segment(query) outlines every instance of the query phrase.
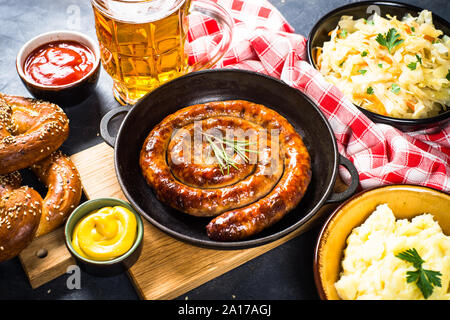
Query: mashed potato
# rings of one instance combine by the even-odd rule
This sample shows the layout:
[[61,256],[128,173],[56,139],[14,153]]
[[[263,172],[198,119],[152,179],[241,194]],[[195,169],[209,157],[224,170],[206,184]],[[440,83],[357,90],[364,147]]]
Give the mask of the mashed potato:
[[381,204],[376,209],[362,225],[354,229],[347,240],[347,247],[344,252],[344,258],[342,262],[342,271],[339,280],[335,283],[335,287],[341,299],[351,300],[358,299],[412,300],[424,299],[421,292],[415,283],[406,283],[406,272],[415,270],[412,264],[397,257],[395,255],[408,249],[415,248],[424,261],[423,268],[442,272],[441,282],[442,287],[434,287],[433,294],[427,299],[437,299],[450,300],[449,284],[450,278],[450,237],[444,235],[439,225],[430,214],[423,214],[414,218],[410,221],[406,220],[397,220],[387,204]]

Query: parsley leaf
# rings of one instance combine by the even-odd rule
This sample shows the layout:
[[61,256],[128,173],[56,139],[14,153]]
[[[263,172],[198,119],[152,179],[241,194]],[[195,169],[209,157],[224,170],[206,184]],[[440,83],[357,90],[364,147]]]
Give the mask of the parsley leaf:
[[428,280],[433,286],[440,287],[442,286],[441,279],[442,274],[438,271],[429,270],[423,269],[423,271],[426,276]]
[[394,47],[399,45],[405,41],[402,39],[400,39],[400,35],[395,28],[392,28],[388,30],[388,31],[384,36],[380,33],[377,35],[376,40],[380,45],[385,46],[388,50],[391,55]]
[[368,55],[368,52],[367,51],[363,51],[361,54],[362,57],[364,57]]
[[366,93],[370,95],[374,93],[374,89],[372,87],[368,87],[366,91]]
[[416,283],[420,276],[420,272],[417,270],[415,271],[407,271],[407,278],[406,276],[407,283]]
[[423,269],[422,265],[425,262],[420,256],[415,248],[411,248],[396,255],[396,257],[408,262],[412,263],[417,270],[413,271],[407,271],[406,275],[406,279],[407,283],[416,283],[421,292],[425,299],[432,295],[433,287],[442,287],[441,278],[442,274],[437,271]]
[[378,67],[381,68],[383,67],[383,64],[379,63],[381,64],[378,64]]
[[339,33],[339,38],[346,38],[348,34],[347,30],[343,29],[341,29]]
[[358,70],[359,73],[363,75],[368,71],[366,70],[360,69],[362,70]]
[[415,62],[412,62],[406,66],[412,70],[415,70],[417,65],[417,63]]
[[414,248],[413,248],[402,252],[396,255],[396,257],[409,262],[412,263],[415,268],[420,268],[420,267],[425,261],[421,259],[421,258],[416,249]]
[[417,54],[416,55],[417,60],[422,66],[422,61],[421,57]]
[[401,88],[400,87],[400,86],[394,83],[393,83],[391,87],[391,91],[396,94],[398,94],[399,93]]
[[419,62],[422,66],[422,61],[421,57],[417,54],[415,55],[417,60],[417,62],[413,62],[412,62],[406,66],[412,70],[415,70],[417,66],[417,63],[418,61]]

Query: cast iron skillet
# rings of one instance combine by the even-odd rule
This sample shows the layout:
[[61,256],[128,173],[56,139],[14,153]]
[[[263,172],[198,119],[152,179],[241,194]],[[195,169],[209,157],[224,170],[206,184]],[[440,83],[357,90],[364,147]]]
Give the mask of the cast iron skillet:
[[[103,117],[100,127],[101,134],[107,143],[115,148],[115,168],[119,183],[125,195],[133,207],[152,224],[169,234],[181,240],[200,246],[219,249],[231,249],[246,248],[264,244],[278,239],[299,228],[308,228],[318,217],[317,212],[323,204],[330,202],[340,202],[351,196],[359,184],[358,174],[352,163],[347,159],[339,155],[333,133],[327,121],[317,107],[304,95],[299,91],[274,78],[250,71],[232,70],[208,70],[191,73],[171,81],[151,92],[133,107],[121,107],[112,110]],[[138,159],[144,140],[152,129],[167,116],[184,107],[212,101],[234,100],[241,99],[264,105],[277,111],[291,123],[302,137],[312,159],[312,180],[300,204],[285,216],[276,224],[249,239],[233,242],[219,242],[208,239],[205,228],[211,218],[194,217],[171,208],[159,201],[142,176]],[[338,172],[339,163],[343,165],[351,173],[352,181],[348,189],[342,193],[333,195],[332,191]],[[121,125],[116,138],[111,137],[108,131],[108,124],[118,113],[127,113]]]
[[[387,15],[396,16],[399,20],[409,13],[416,17],[423,8],[398,2],[384,1],[363,1],[346,5],[339,7],[324,15],[312,28],[308,38],[307,47],[308,61],[317,69],[315,60],[313,56],[315,48],[322,47],[324,42],[330,39],[328,33],[336,27],[340,19],[344,15],[352,16],[355,18],[370,18],[372,14],[376,13],[383,17]],[[386,116],[378,114],[357,106],[360,110],[374,122],[382,123],[391,125],[403,131],[413,131],[443,126],[450,120],[450,110],[448,105],[447,110],[434,117],[421,119],[403,119]],[[433,12],[433,22],[436,28],[442,30],[446,35],[450,36],[450,23]]]

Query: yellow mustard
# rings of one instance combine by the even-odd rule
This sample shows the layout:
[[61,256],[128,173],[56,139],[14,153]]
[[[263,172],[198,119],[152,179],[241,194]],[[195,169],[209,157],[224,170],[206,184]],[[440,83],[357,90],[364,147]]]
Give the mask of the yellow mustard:
[[104,207],[89,214],[79,221],[74,230],[72,237],[72,245],[75,251],[84,257],[93,260],[105,261],[113,259],[127,252],[133,245],[136,237],[137,229],[137,223],[135,215],[127,209],[121,206],[116,206],[112,207]]

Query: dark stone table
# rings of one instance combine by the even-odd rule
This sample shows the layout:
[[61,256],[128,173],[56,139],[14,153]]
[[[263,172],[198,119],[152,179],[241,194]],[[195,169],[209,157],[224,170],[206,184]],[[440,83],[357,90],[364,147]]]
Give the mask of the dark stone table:
[[[318,298],[313,278],[313,254],[318,231],[317,227],[223,275],[177,298],[180,299],[262,299],[304,299],[313,300]],[[30,96],[18,77],[15,68],[15,57],[20,47],[29,39],[41,33],[58,29],[76,29],[95,38],[93,14],[89,1],[69,0],[0,0],[0,92],[17,95]],[[0,264],[0,299],[135,299],[139,298],[126,274],[105,278],[94,277],[82,272],[81,281],[81,289],[69,289],[66,283],[70,274],[64,275],[34,290],[30,286],[18,258]],[[102,115],[119,104],[113,99],[111,88],[112,82],[108,75],[103,71],[95,94],[81,104],[65,109],[71,121],[71,135],[62,148],[68,154],[73,154],[101,142],[98,126]],[[296,30],[296,32],[307,36],[314,23],[323,15],[334,8],[353,1],[343,0],[271,0]],[[404,0],[409,3],[426,8],[450,21],[450,0]],[[72,19],[79,9],[80,20]]]

